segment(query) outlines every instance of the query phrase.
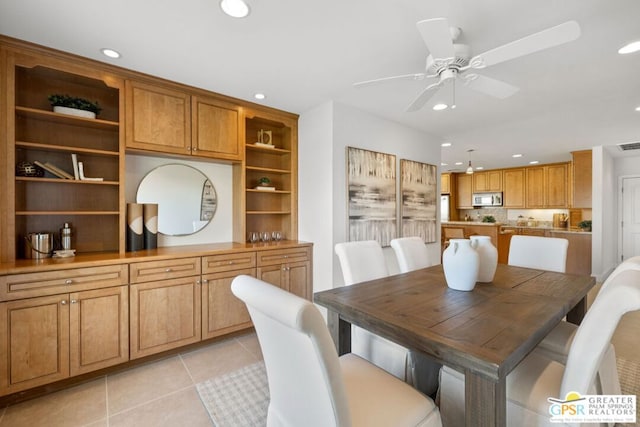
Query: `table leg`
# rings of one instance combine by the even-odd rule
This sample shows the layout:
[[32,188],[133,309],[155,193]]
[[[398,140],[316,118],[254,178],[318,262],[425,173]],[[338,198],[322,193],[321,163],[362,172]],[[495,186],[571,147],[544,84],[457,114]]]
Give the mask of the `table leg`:
[[329,331],[336,347],[339,356],[351,352],[351,324],[341,319],[337,313],[330,310],[327,311],[327,320]]
[[568,312],[567,317],[567,321],[574,324],[579,325],[583,319],[586,313],[587,309],[587,297],[585,296],[575,307]]
[[506,426],[506,379],[503,378],[496,382],[477,375],[468,370],[465,370],[465,426],[472,426],[502,427]]

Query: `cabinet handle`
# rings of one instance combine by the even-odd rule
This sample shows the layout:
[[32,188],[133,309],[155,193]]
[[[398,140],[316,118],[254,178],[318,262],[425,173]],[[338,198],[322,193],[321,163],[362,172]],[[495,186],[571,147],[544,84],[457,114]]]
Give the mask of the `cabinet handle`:
[[198,150],[197,147],[192,147],[192,151],[194,152]]
[[66,305],[67,303],[67,301],[65,300],[63,300],[59,303],[62,305]]
[[73,299],[69,302],[71,302],[71,304],[76,304],[77,302],[77,300]]
[[71,285],[73,282],[74,281],[70,279],[66,279],[68,280],[65,280],[65,284],[67,285]]
[[172,271],[172,269],[170,268],[166,268],[165,271],[166,272],[168,273]]
[[203,278],[202,283],[207,284],[208,284],[208,279],[204,279]]
[[233,261],[229,261],[228,264],[231,265],[233,264]]
[[283,258],[286,258],[284,259],[288,258],[288,255],[284,255]]

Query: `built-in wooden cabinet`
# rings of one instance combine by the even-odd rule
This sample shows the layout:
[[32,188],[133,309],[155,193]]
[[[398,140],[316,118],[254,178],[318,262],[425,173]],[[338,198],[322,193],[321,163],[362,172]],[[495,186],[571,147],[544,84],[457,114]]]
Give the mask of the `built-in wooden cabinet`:
[[203,157],[208,157],[225,160],[237,161],[243,159],[242,141],[243,130],[241,109],[239,105],[223,101],[210,96],[194,95],[192,99],[192,154]]
[[191,154],[191,99],[188,93],[162,85],[154,85],[132,80],[126,80],[126,147],[130,149],[137,149],[184,155]]
[[[71,223],[73,230],[73,247],[78,252],[124,251],[123,221],[124,203],[123,190],[124,168],[124,154],[121,143],[122,108],[120,94],[124,86],[124,80],[77,63],[70,63],[43,56],[35,56],[2,46],[6,61],[7,78],[2,93],[14,95],[2,98],[2,111],[7,113],[7,125],[2,135],[6,141],[5,175],[2,213],[6,220],[3,224],[7,235],[16,237],[1,240],[0,260],[9,261],[25,257],[28,234],[33,232],[58,231],[65,222]],[[67,94],[98,102],[102,109],[96,119],[92,119],[52,112],[48,99],[51,94]],[[24,162],[50,164],[74,176],[72,153],[83,163],[85,176],[104,178],[100,182],[61,178],[47,172],[42,176],[25,176],[16,166]]]
[[489,170],[487,171],[478,171],[474,172],[472,182],[473,180],[473,192],[499,192],[503,191],[503,170]]
[[516,169],[507,169],[503,170],[503,207],[508,208],[525,208],[526,201],[525,198],[525,168],[518,168]]
[[530,167],[526,168],[526,208],[568,208],[568,164],[564,163],[562,164],[555,164],[536,167]]
[[469,209],[473,208],[472,201],[473,176],[470,174],[456,174],[456,209]]
[[571,207],[575,208],[592,209],[592,150],[584,150],[580,151],[572,152],[572,177],[571,181],[572,189],[572,200]]
[[258,278],[304,298],[311,299],[311,289],[308,285],[312,281],[311,256],[310,247],[298,247],[300,248],[263,251],[258,254],[257,273]]
[[[129,361],[129,305],[126,268],[116,265],[103,267],[71,269],[12,275],[0,277],[0,309],[0,395],[9,394]],[[63,288],[68,292],[60,293]]]
[[[246,161],[244,181],[246,215],[245,220],[246,228],[233,238],[239,241],[247,240],[247,232],[258,231],[282,231],[284,239],[297,239],[298,228],[297,219],[297,120],[292,117],[248,110],[245,117]],[[261,131],[271,133],[273,148],[255,144]],[[272,189],[259,188],[259,180],[264,177],[269,178]]]

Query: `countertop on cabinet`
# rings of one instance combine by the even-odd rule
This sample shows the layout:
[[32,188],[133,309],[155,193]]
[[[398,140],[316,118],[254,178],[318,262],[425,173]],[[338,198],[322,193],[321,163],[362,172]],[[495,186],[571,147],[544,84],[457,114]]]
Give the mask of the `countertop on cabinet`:
[[492,223],[488,222],[476,221],[444,221],[440,223],[442,226],[451,225],[471,225],[478,226],[476,225],[485,226],[504,226],[504,224],[496,222]]
[[568,233],[575,234],[577,233],[582,234],[592,234],[592,231],[584,231],[580,229],[575,229],[559,228],[540,226],[515,226],[511,225],[501,224],[502,227],[506,229],[515,229],[517,230],[522,229],[543,230],[556,233]]

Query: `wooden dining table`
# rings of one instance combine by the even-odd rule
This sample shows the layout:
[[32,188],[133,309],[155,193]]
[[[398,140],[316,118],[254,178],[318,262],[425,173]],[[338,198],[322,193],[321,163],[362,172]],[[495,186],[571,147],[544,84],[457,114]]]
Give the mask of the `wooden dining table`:
[[466,425],[494,427],[506,426],[506,377],[535,346],[566,316],[568,321],[579,324],[586,313],[586,295],[595,284],[595,278],[510,266],[499,263],[492,283],[478,283],[471,292],[459,291],[448,288],[441,265],[315,293],[314,302],[328,309],[328,325],[340,356],[351,351],[351,324],[359,326],[414,351],[421,352],[443,364],[465,373],[465,388]]

